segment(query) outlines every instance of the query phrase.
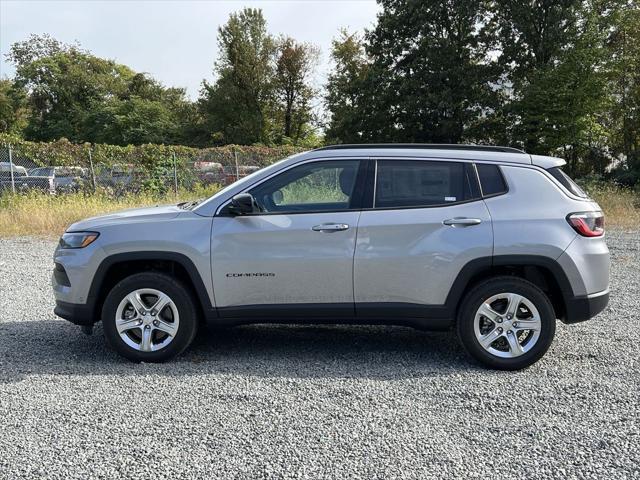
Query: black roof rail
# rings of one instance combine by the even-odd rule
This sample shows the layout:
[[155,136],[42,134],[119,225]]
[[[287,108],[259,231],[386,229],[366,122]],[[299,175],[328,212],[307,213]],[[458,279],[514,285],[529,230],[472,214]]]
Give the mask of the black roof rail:
[[331,150],[366,149],[382,149],[386,148],[409,149],[438,149],[457,150],[480,151],[494,152],[513,153],[525,154],[526,152],[517,148],[501,146],[479,145],[457,144],[431,144],[409,143],[377,143],[375,144],[341,144],[322,147],[314,150],[316,151]]

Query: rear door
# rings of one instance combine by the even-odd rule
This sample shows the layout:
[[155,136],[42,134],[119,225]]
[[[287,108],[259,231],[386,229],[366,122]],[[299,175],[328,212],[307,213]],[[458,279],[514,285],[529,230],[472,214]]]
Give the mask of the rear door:
[[373,208],[362,212],[359,223],[357,243],[354,261],[354,293],[357,316],[386,316],[425,317],[449,315],[443,309],[449,291],[455,279],[465,264],[480,257],[491,258],[493,241],[491,219],[480,193],[474,164],[456,161],[380,159],[376,164]]
[[212,241],[212,271],[216,304],[222,317],[317,317],[329,314],[352,317],[354,313],[353,298],[353,260],[362,189],[361,161],[345,159],[313,161],[293,167],[248,190],[262,209],[261,213],[242,216],[219,215],[214,218]]

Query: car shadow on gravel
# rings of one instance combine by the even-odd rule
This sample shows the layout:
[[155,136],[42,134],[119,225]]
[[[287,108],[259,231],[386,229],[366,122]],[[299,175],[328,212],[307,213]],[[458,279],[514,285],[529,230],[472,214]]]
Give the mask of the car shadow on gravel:
[[465,356],[453,332],[435,333],[400,327],[372,326],[257,325],[215,330],[201,330],[193,345],[181,356],[166,364],[134,364],[120,357],[108,347],[102,334],[102,329],[99,324],[91,336],[82,335],[79,328],[58,320],[0,322],[0,382],[17,382],[30,375],[128,375],[147,374],[173,376],[189,375],[226,374],[266,377],[307,378],[351,378],[396,379],[426,376],[456,375],[463,370],[478,368]]

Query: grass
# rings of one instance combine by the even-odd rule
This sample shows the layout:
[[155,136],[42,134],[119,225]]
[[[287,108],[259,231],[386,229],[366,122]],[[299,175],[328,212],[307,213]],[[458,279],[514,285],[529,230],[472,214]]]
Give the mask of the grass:
[[34,191],[24,194],[5,194],[0,196],[0,237],[32,235],[34,236],[57,237],[71,224],[82,219],[124,209],[154,205],[168,204],[210,196],[218,190],[218,185],[207,188],[199,188],[195,190],[178,192],[177,197],[174,193],[163,195],[145,193],[131,194],[115,197],[105,192],[98,192],[94,194],[72,193],[55,196]]
[[605,221],[607,227],[611,227],[629,229],[640,229],[640,192],[622,188],[609,184],[600,184],[596,186],[586,186],[587,191],[591,196],[600,206],[605,213]]
[[[124,209],[151,205],[166,204],[210,196],[217,191],[219,187],[212,187],[180,192],[176,195],[133,194],[115,197],[105,192],[87,195],[79,193],[54,196],[36,192],[15,195],[7,194],[0,196],[0,237],[29,235],[51,237],[57,237],[72,223],[85,218]],[[608,227],[632,229],[640,227],[640,193],[605,184],[587,186],[587,190],[603,209],[606,215],[606,223]]]

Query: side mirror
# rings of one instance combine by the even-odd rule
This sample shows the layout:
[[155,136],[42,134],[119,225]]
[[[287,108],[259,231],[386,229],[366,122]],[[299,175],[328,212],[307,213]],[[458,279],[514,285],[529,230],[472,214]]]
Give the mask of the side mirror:
[[253,213],[259,211],[254,198],[251,194],[247,193],[242,193],[236,195],[232,198],[230,207],[229,212],[235,215],[244,215]]

